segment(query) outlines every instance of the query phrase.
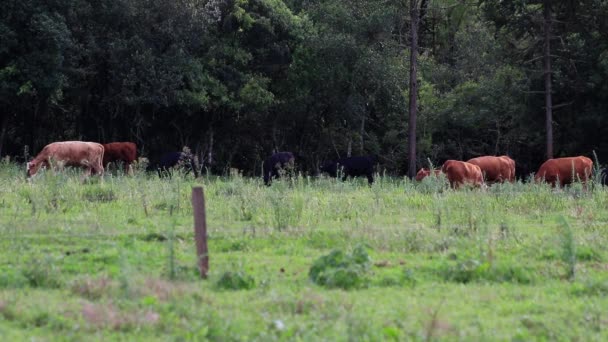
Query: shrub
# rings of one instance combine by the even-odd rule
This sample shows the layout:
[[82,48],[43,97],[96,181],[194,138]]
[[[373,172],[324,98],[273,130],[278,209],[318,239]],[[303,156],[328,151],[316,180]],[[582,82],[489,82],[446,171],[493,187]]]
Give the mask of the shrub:
[[340,250],[334,250],[327,255],[321,257],[314,262],[309,272],[310,279],[316,284],[330,288],[336,288],[349,289],[365,287],[369,284],[369,279],[368,275],[370,268],[371,260],[365,247],[359,245],[350,253],[345,253]]
[[31,287],[50,288],[58,288],[62,286],[61,275],[59,269],[55,266],[53,260],[49,257],[42,259],[33,259],[30,265],[22,270],[22,274],[27,280]]
[[443,276],[445,280],[463,283],[467,283],[475,281],[502,282],[508,282],[524,284],[528,284],[534,281],[532,274],[528,269],[516,266],[512,263],[491,264],[488,262],[483,262],[473,259],[469,259],[454,265],[443,268]]
[[250,275],[241,270],[237,271],[230,271],[224,272],[216,284],[218,288],[228,290],[233,290],[250,289],[255,286],[255,282],[254,278]]
[[562,253],[561,257],[566,266],[566,270],[567,276],[570,280],[574,280],[575,278],[576,265],[577,261],[576,259],[577,255],[576,245],[575,241],[574,234],[569,224],[563,216],[561,225],[560,234]]
[[10,268],[4,270],[0,274],[0,288],[19,288],[24,286],[28,284],[29,280],[17,269]]
[[273,222],[275,227],[279,232],[291,226],[296,226],[300,221],[304,206],[304,200],[301,196],[291,195],[284,190],[286,189],[280,189],[271,196],[271,203],[273,211]]
[[114,192],[111,188],[100,186],[92,186],[87,188],[83,192],[83,198],[88,201],[93,202],[110,202],[115,200],[116,196]]
[[588,281],[584,283],[578,283],[573,285],[572,292],[574,295],[581,296],[604,296],[608,295],[608,280],[605,279],[601,280],[594,280]]

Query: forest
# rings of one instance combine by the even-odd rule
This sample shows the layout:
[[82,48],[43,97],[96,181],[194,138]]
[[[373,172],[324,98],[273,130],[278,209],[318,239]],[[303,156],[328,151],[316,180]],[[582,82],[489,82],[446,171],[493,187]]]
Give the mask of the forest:
[[[596,155],[601,162],[608,160],[608,140],[603,133],[608,127],[608,2],[601,0],[530,1],[526,0],[397,0],[175,0],[7,0],[0,2],[0,154],[22,162],[50,142],[64,140],[137,142],[140,155],[151,158],[189,145],[206,168],[219,175],[234,167],[249,175],[259,175],[263,158],[276,151],[293,151],[303,172],[314,172],[323,160],[350,155],[376,155],[386,173],[406,175],[410,161],[417,167],[452,159],[465,160],[476,156],[507,154],[517,161],[519,176],[535,171],[548,156]],[[410,141],[415,142],[415,155],[407,148]],[[417,125],[410,126],[412,109]],[[412,65],[418,73],[410,80]],[[411,97],[412,83],[418,87]]]

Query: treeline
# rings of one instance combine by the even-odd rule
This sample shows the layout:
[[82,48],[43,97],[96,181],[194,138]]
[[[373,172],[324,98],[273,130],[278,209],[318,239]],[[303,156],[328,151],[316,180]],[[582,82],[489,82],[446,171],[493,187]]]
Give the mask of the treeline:
[[[407,167],[409,1],[345,0],[7,0],[0,3],[0,155],[23,156],[25,145],[33,155],[49,142],[60,140],[134,141],[143,155],[153,158],[163,152],[189,146],[209,169],[221,173],[231,166],[250,174],[258,174],[263,158],[274,151],[294,151],[305,170],[313,170],[324,160],[339,156],[374,154],[390,173],[404,174]],[[487,154],[508,154],[518,162],[520,174],[535,170],[545,158],[545,121],[543,75],[543,1],[507,0],[499,1],[419,0],[420,15],[418,71],[418,165],[425,165],[427,157],[437,164],[447,159],[464,159]],[[600,0],[554,1],[551,7],[551,65],[555,156],[590,154],[595,149],[601,161],[608,161],[608,116],[608,2]]]

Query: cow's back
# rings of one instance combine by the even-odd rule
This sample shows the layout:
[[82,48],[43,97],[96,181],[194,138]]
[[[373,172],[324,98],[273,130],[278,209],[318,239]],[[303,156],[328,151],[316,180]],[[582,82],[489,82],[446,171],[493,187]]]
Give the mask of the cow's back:
[[111,162],[119,161],[123,161],[130,164],[136,159],[137,151],[137,144],[130,142],[113,142],[111,143],[103,144],[104,148],[104,156],[103,160],[104,166]]
[[506,180],[510,180],[514,179],[514,169],[515,165],[513,160],[508,157],[504,156],[499,157],[493,156],[480,156],[482,157],[472,158],[466,162],[479,166],[486,179],[491,182],[502,182]]
[[470,183],[476,186],[480,186],[483,182],[483,175],[480,167],[474,164],[466,162],[454,160],[448,160],[443,164],[442,168],[442,172],[445,173],[452,187],[457,187],[461,184]]
[[345,173],[358,176],[361,175],[373,174],[373,168],[376,160],[372,157],[364,156],[357,156],[355,157],[340,158],[337,162],[338,165],[344,167]]
[[66,141],[64,142],[58,142],[52,143],[46,146],[43,151],[47,151],[49,157],[59,161],[65,161],[71,163],[81,162],[82,160],[95,161],[99,160],[100,162],[103,157],[104,149],[101,144],[92,142],[72,141]]
[[263,180],[266,185],[270,185],[271,179],[275,177],[279,177],[279,169],[286,168],[294,168],[295,158],[293,152],[284,152],[278,152],[271,155],[264,160],[263,165]]
[[508,156],[504,155],[499,157],[508,167],[508,180],[512,182],[515,181],[515,177],[516,175],[515,171],[516,167],[516,163],[517,162]]
[[544,162],[539,169],[535,176],[535,181],[543,180],[554,185],[558,181],[563,185],[572,183],[575,180],[579,179],[584,182],[588,180],[592,172],[593,167],[593,163],[591,159],[583,156],[578,156],[576,157],[569,157],[550,159]]

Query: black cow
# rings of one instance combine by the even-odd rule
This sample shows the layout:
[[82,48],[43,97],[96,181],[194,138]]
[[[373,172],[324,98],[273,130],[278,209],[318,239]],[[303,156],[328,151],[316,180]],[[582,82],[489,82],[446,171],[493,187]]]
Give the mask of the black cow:
[[295,160],[293,153],[289,152],[278,152],[266,158],[263,164],[263,179],[265,185],[270,186],[272,179],[280,177],[280,171],[283,170],[290,171],[294,168]]
[[195,165],[194,158],[192,154],[184,152],[168,152],[161,157],[159,163],[155,166],[160,178],[164,175],[171,175],[171,169],[177,166],[184,170],[186,175],[187,174],[192,171],[197,179],[199,175],[198,171]]
[[338,174],[338,170],[342,169],[343,175],[342,180],[345,181],[349,177],[366,176],[370,185],[373,183],[374,165],[378,162],[374,156],[360,156],[358,157],[341,158],[337,160],[325,162],[320,169],[321,172],[326,172],[332,177],[336,178]]

